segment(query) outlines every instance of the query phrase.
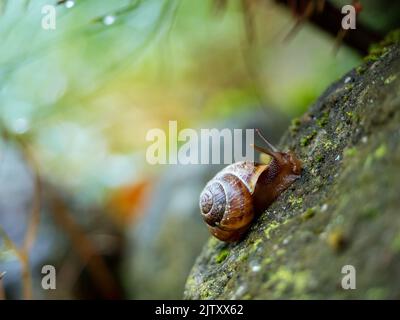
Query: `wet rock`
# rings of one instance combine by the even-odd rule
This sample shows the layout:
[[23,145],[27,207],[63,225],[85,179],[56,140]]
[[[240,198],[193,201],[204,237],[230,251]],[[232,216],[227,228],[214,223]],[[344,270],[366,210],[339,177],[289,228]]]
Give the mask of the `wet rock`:
[[[350,298],[400,298],[400,198],[398,192],[400,185],[400,47],[392,44],[379,52],[383,53],[352,71],[329,87],[302,118],[292,122],[292,126],[281,140],[280,147],[293,149],[305,165],[302,177],[287,190],[260,216],[244,239],[237,244],[226,244],[215,239],[209,239],[198,258],[187,280],[184,298],[189,299],[215,299]],[[356,290],[344,290],[340,284],[344,275],[340,272],[345,264],[356,268]],[[227,258],[220,262],[217,258],[224,251]]]

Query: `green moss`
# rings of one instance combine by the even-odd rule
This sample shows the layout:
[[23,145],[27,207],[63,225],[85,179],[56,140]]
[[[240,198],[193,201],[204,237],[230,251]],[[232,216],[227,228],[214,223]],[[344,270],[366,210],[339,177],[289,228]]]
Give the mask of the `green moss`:
[[188,287],[192,287],[196,286],[196,282],[191,274],[187,279],[186,283]]
[[360,75],[364,74],[367,69],[366,65],[363,64],[363,65],[358,66],[355,70],[358,75]]
[[270,279],[267,283],[267,287],[273,290],[275,297],[282,297],[288,290],[293,291],[295,295],[303,293],[310,282],[310,277],[309,272],[305,271],[296,272],[292,272],[291,270],[286,267],[282,266],[272,275]]
[[354,88],[354,84],[348,84],[345,86],[345,90],[352,90]]
[[308,208],[301,216],[302,221],[306,221],[313,217],[314,216],[316,212],[315,208]]
[[322,154],[317,154],[315,157],[315,161],[318,163],[322,162],[324,159],[324,155]]
[[358,115],[353,112],[349,112],[351,111],[345,113],[348,118],[353,121],[359,121],[360,117]]
[[337,134],[339,134],[343,132],[344,128],[344,127],[343,123],[341,123],[336,127],[335,132]]
[[241,298],[244,300],[251,300],[252,298],[252,296],[251,295],[247,293],[248,294],[246,294]]
[[379,42],[379,44],[373,44],[370,48],[369,53],[365,58],[364,56],[364,61],[368,62],[372,62],[376,61],[388,51],[388,49],[386,46],[382,46]]
[[367,62],[374,62],[378,60],[383,54],[387,52],[388,49],[385,47],[381,47],[378,45],[371,47],[371,48],[368,55],[365,58],[364,56],[364,61]]
[[400,43],[400,29],[396,29],[396,30],[391,31],[385,38],[381,44],[381,45],[386,46],[398,43]]
[[221,242],[218,240],[214,237],[210,237],[208,244],[209,248],[212,249],[210,248],[214,248]]
[[273,221],[273,223],[272,221],[264,231],[264,233],[267,239],[270,239],[271,234],[270,236],[271,231],[272,231],[279,227],[280,224],[277,222]]
[[248,252],[246,252],[242,254],[238,257],[237,261],[241,262],[243,261],[247,261],[248,259]]
[[205,288],[202,289],[204,290],[200,290],[201,294],[200,298],[204,300],[205,299],[206,299],[212,295],[212,293],[208,290]]
[[352,118],[354,117],[354,113],[349,111],[347,112],[346,113],[347,117]]
[[300,143],[301,146],[304,147],[308,145],[309,145],[313,138],[317,135],[317,131],[315,129],[313,132],[308,135],[301,138]]
[[301,120],[298,118],[294,118],[293,120],[292,118],[291,124],[289,129],[292,134],[293,132],[293,134],[297,132],[301,123]]
[[397,75],[392,75],[390,76],[384,80],[384,84],[387,84],[385,85],[392,83],[395,79],[396,81]]
[[324,111],[321,117],[316,121],[318,126],[323,127],[328,123],[329,117],[329,113],[328,111]]
[[343,153],[344,153],[344,156],[349,158],[352,157],[356,156],[357,152],[357,148],[353,147],[351,147],[346,149],[345,149]]
[[291,206],[298,207],[296,206],[301,206],[303,202],[303,199],[300,197],[295,197],[294,195],[290,195],[289,200],[288,198],[288,202]]
[[323,147],[325,150],[329,150],[333,148],[334,145],[332,141],[328,140],[327,140],[322,143]]
[[215,258],[216,263],[222,263],[229,255],[229,250],[225,249],[223,249]]
[[388,47],[392,45],[400,42],[400,29],[398,29],[391,32],[386,36],[384,40],[379,43],[371,45],[369,52],[369,54],[363,59],[368,62],[373,62],[377,60],[381,57],[386,53],[387,53],[389,49]]
[[251,249],[250,247],[250,252],[255,252],[259,247],[259,245],[264,241],[261,239],[257,239],[252,245]]

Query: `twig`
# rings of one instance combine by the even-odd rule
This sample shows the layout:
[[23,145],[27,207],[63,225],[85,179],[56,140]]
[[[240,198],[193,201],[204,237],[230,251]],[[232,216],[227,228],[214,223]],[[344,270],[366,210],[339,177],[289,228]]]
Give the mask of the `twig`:
[[[316,4],[315,5],[314,1],[309,1],[309,2],[306,6],[304,11],[301,15],[297,20],[295,24],[288,33],[285,38],[285,42],[291,39],[299,30],[301,26],[304,22],[310,18],[310,17],[314,12]],[[292,8],[292,10],[296,10],[296,8]],[[291,4],[292,7],[295,4]]]
[[22,147],[23,152],[26,160],[30,166],[31,169],[34,176],[34,191],[33,202],[29,221],[23,244],[23,250],[27,253],[30,251],[35,241],[40,220],[41,199],[41,195],[42,191],[39,170],[38,166],[28,146],[21,140],[19,142]]
[[[357,28],[346,33],[346,35],[343,39],[343,42],[350,47],[355,49],[363,55],[367,54],[371,44],[381,41],[384,36],[371,29],[359,21],[357,21]],[[329,1],[325,1],[323,10],[319,12],[317,10],[311,14],[308,20],[323,30],[335,37],[336,37],[341,29],[341,21],[343,17],[341,11],[334,6]],[[293,4],[293,0],[275,0],[276,3],[289,7]]]
[[0,300],[5,300],[5,292],[3,284],[3,279],[6,273],[7,272],[3,272],[1,273],[0,274]]
[[22,247],[20,250],[21,254],[22,272],[22,280],[24,285],[24,289],[23,293],[24,299],[32,299],[32,279],[30,267],[29,256],[30,250],[31,250],[36,239],[38,227],[40,222],[41,196],[41,186],[39,169],[28,144],[26,144],[24,140],[16,138],[17,143],[21,146],[21,150],[27,163],[28,163],[34,176],[34,194],[32,207]]
[[30,272],[29,260],[24,250],[18,248],[18,247],[11,239],[3,229],[0,225],[0,237],[3,238],[6,247],[13,251],[15,255],[20,262],[21,266],[23,289],[23,295],[24,299],[31,299],[32,297],[31,273]]
[[13,250],[21,265],[23,292],[23,299],[32,299],[32,279],[30,267],[29,256],[30,251],[35,241],[40,220],[41,196],[41,185],[39,171],[37,164],[28,145],[20,138],[14,136],[10,136],[7,132],[3,131],[2,133],[5,139],[12,140],[20,146],[20,149],[34,176],[34,194],[32,207],[23,243],[20,248],[10,239],[4,230],[0,228],[0,235],[2,236],[9,248]]
[[[83,265],[87,265],[89,272],[105,298],[115,298],[118,294],[118,288],[107,266],[92,243],[74,220],[61,200],[58,196],[53,195],[53,210],[51,210],[57,221],[66,231]],[[3,135],[6,139],[14,140],[20,146],[26,160],[30,166],[34,175],[35,187],[35,192],[30,216],[22,247],[20,248],[10,239],[4,230],[0,228],[0,235],[4,240],[7,246],[13,251],[20,262],[22,271],[23,295],[24,299],[32,299],[32,280],[29,259],[29,253],[35,241],[40,220],[41,196],[42,189],[38,166],[28,145],[20,137],[11,136],[6,132],[2,131]]]

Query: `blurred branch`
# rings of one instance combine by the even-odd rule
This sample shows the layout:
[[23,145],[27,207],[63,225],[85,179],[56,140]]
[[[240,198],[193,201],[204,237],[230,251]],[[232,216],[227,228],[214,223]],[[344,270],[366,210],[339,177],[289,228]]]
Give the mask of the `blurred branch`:
[[0,225],[0,237],[4,240],[5,245],[8,249],[13,251],[16,257],[20,262],[21,266],[23,290],[23,299],[32,299],[32,285],[30,267],[29,263],[29,259],[26,253],[23,249],[19,249],[17,245],[16,245],[2,228]]
[[95,23],[102,22],[105,17],[110,14],[116,17],[116,18],[130,13],[138,8],[141,3],[141,0],[132,0],[131,3],[130,3],[124,7],[119,9],[112,13],[110,13],[105,16],[101,16],[94,19],[95,20],[91,21]]
[[101,292],[103,297],[110,299],[114,299],[119,296],[118,291],[119,293],[118,287],[105,262],[99,254],[97,249],[95,246],[78,224],[75,222],[63,201],[56,195],[52,193],[52,209],[51,211],[56,221],[66,232],[83,265],[87,265],[89,272],[98,288]]
[[[343,15],[340,10],[333,5],[329,1],[325,1],[323,10],[315,10],[309,14],[308,20],[319,28],[335,37],[338,35],[341,30],[341,22]],[[357,22],[357,28],[346,33],[342,40],[348,46],[356,50],[363,55],[367,54],[371,44],[381,41],[384,36],[358,21]],[[283,5],[293,10],[293,3],[296,2],[302,3],[310,1],[299,0],[295,1],[291,0],[275,0],[276,3]]]
[[41,197],[41,186],[39,170],[38,166],[33,156],[29,146],[21,139],[18,139],[20,145],[25,158],[32,171],[34,182],[34,190],[33,201],[26,232],[21,250],[22,251],[23,263],[24,266],[22,275],[23,279],[24,287],[24,299],[32,299],[32,286],[31,273],[29,259],[29,254],[31,250],[36,239],[38,228],[40,221]]
[[21,266],[23,289],[23,299],[32,299],[32,281],[29,258],[29,254],[35,241],[40,220],[41,196],[41,186],[38,167],[36,163],[29,147],[22,138],[11,135],[3,129],[2,134],[5,139],[13,141],[18,144],[23,155],[31,170],[34,177],[34,191],[32,207],[29,217],[23,243],[20,248],[11,240],[5,231],[0,226],[0,235],[4,240],[5,244],[13,251],[20,262]]
[[3,272],[1,273],[0,274],[0,300],[5,300],[5,293],[3,283],[3,279],[6,273],[7,272]]
[[31,169],[33,174],[34,184],[34,193],[32,206],[31,211],[29,218],[29,222],[27,227],[22,248],[26,253],[29,253],[35,241],[40,220],[41,196],[42,189],[41,186],[39,170],[38,166],[33,156],[29,146],[25,142],[23,139],[17,139],[26,160]]
[[[60,197],[52,193],[53,202],[51,211],[57,222],[66,232],[70,239],[83,265],[87,265],[89,271],[102,294],[106,298],[112,299],[118,296],[118,288],[112,275],[104,261],[98,253],[98,251],[90,240],[73,219]],[[31,169],[33,173],[34,177],[35,192],[34,192],[32,208],[22,246],[19,248],[8,235],[0,226],[0,237],[4,239],[5,246],[13,251],[15,255],[20,262],[22,271],[23,295],[24,299],[32,299],[32,280],[29,259],[29,253],[35,241],[40,220],[41,196],[42,189],[38,166],[35,160],[28,144],[23,138],[9,134],[6,130],[2,129],[2,134],[5,139],[15,142],[19,147]]]

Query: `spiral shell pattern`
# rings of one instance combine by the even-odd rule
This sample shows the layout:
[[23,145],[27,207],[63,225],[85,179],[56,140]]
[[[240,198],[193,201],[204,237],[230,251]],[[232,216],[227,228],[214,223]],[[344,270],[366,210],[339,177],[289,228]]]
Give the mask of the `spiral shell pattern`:
[[254,216],[254,210],[252,200],[252,196],[258,179],[261,174],[268,166],[246,161],[232,164],[221,171],[206,185],[200,196],[200,205],[201,213],[205,222],[207,223],[212,234],[221,240],[228,241],[235,241],[247,230]]

